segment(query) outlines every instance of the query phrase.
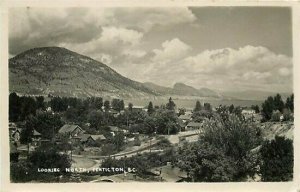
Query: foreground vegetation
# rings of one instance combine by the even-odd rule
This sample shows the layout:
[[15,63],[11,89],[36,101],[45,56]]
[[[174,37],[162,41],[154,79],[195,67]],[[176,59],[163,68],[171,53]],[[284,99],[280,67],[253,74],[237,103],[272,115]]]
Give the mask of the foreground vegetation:
[[[201,133],[197,142],[190,143],[182,142],[177,145],[172,145],[165,140],[159,143],[164,151],[157,153],[147,153],[129,157],[124,157],[118,160],[109,158],[103,162],[102,167],[136,167],[139,177],[146,177],[150,168],[162,166],[169,162],[187,173],[187,181],[200,182],[219,182],[242,181],[259,176],[262,181],[290,181],[293,177],[293,144],[292,140],[277,136],[272,141],[264,140],[259,123],[245,117],[242,113],[242,108],[233,106],[220,106],[213,110],[209,103],[203,105],[198,101],[195,106],[192,116],[194,121],[202,123]],[[180,130],[180,121],[178,116],[185,114],[185,109],[179,109],[177,114],[175,111],[176,105],[171,98],[164,106],[153,106],[151,101],[147,107],[147,112],[143,110],[135,110],[131,102],[126,109],[122,100],[116,99],[109,101],[94,97],[85,99],[52,97],[46,102],[44,96],[34,97],[19,96],[14,93],[10,93],[9,114],[10,121],[14,122],[23,127],[21,134],[21,143],[26,144],[32,142],[34,129],[42,134],[42,138],[52,141],[52,145],[40,146],[24,160],[17,162],[11,161],[11,177],[13,182],[43,181],[59,181],[60,176],[71,177],[69,173],[36,173],[37,168],[58,167],[62,169],[72,166],[69,155],[61,153],[71,149],[67,141],[61,138],[59,146],[54,142],[57,137],[59,128],[66,123],[75,123],[81,126],[90,134],[102,134],[109,139],[95,148],[101,146],[103,155],[110,155],[122,151],[125,145],[123,132],[112,137],[108,126],[117,126],[127,130],[129,134],[138,133],[149,136],[177,134]],[[262,107],[252,105],[252,109],[258,114],[260,113],[263,117],[262,121],[293,121],[293,94],[284,102],[279,94],[273,97],[269,97],[263,102]],[[140,141],[136,140],[136,145],[140,145]]]

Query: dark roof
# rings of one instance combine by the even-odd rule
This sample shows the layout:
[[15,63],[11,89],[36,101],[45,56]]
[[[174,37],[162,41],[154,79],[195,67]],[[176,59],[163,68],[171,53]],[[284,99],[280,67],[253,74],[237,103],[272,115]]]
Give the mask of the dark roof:
[[59,133],[68,133],[72,132],[77,128],[81,129],[82,130],[78,125],[73,125],[67,124],[63,126],[62,126],[59,131]]
[[81,142],[84,142],[88,140],[88,137],[90,137],[90,134],[83,134],[79,136],[77,137],[79,137]]
[[203,125],[201,123],[195,122],[190,122],[190,124],[189,122],[187,126],[194,127],[200,127]]
[[33,130],[33,136],[41,136],[41,133],[37,132],[39,131]]
[[87,134],[83,134],[79,136],[77,137],[79,137],[81,142],[86,142],[90,136],[95,142],[97,139],[103,140],[107,139],[103,136],[105,135],[93,135]]

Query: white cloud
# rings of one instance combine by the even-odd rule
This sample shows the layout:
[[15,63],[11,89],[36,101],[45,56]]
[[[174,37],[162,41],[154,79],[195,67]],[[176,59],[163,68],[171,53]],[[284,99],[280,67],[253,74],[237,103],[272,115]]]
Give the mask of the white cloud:
[[137,31],[124,28],[116,27],[103,27],[101,38],[99,39],[100,43],[108,44],[111,43],[118,43],[119,41],[124,44],[126,44],[125,43],[134,45],[138,44],[143,36],[143,33]]
[[176,38],[169,41],[166,41],[162,43],[162,49],[154,49],[153,51],[155,54],[154,58],[153,56],[153,61],[163,63],[177,60],[182,58],[187,55],[188,51],[192,48],[177,38]]
[[208,86],[212,88],[220,88],[224,89],[228,88],[232,89],[245,88],[251,88],[256,87],[264,89],[272,90],[273,88],[284,87],[284,91],[292,89],[292,59],[284,55],[277,54],[264,47],[245,46],[238,49],[227,48],[214,50],[207,50],[193,56],[186,56],[190,54],[190,50],[189,46],[178,40],[167,41],[162,44],[163,49],[155,50],[155,55],[152,60],[152,62],[149,66],[150,70],[149,74],[155,74],[150,77],[149,81],[159,82],[171,85],[177,81],[186,82],[195,87],[203,87]]

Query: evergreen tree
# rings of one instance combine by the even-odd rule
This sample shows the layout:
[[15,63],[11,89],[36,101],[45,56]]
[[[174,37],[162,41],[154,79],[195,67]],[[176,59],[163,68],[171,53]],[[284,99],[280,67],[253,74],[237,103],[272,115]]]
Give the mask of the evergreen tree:
[[173,110],[174,112],[176,105],[170,96],[169,101],[166,105],[166,109],[171,110]]
[[204,110],[208,111],[212,111],[212,107],[211,107],[210,103],[204,103]]
[[284,103],[280,94],[277,94],[274,98],[274,110],[280,110],[278,111],[283,112],[284,104]]
[[20,97],[14,92],[9,95],[9,121],[14,121],[14,122],[19,120],[19,117],[21,113],[21,104]]
[[44,97],[42,96],[37,96],[36,99],[37,109],[41,109],[44,110],[45,108]]
[[153,105],[151,101],[150,101],[148,105],[148,111],[147,111],[149,115],[153,113],[154,111]]
[[229,113],[233,113],[235,108],[233,104],[231,106],[230,104],[228,111],[229,109]]
[[133,106],[132,102],[131,104],[130,102],[128,105],[128,109],[131,113],[132,112]]
[[107,113],[110,109],[110,103],[107,99],[104,103],[104,109]]
[[270,120],[274,109],[275,108],[274,105],[274,100],[272,96],[269,96],[264,102],[262,105],[262,110],[261,110],[263,117],[264,115],[265,120]]
[[98,110],[102,110],[103,104],[103,99],[100,97],[96,97],[95,100],[95,108]]
[[285,106],[286,106],[286,108],[290,109],[293,113],[294,111],[294,94],[291,95],[291,96],[287,98]]
[[202,110],[202,107],[200,101],[197,101],[194,109],[194,112],[197,112]]
[[120,111],[124,110],[125,106],[124,101],[122,99],[119,103],[119,111]]

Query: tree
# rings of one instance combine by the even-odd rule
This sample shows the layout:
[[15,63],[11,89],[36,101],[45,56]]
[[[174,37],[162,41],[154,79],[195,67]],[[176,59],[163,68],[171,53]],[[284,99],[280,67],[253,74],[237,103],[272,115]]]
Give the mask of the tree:
[[199,182],[223,182],[234,181],[237,174],[237,167],[233,158],[229,157],[224,154],[224,151],[206,142],[202,142],[198,141],[198,142],[186,144],[179,151],[179,159],[177,164],[179,167],[187,172],[189,177],[194,181]]
[[176,105],[170,96],[169,101],[166,105],[166,109],[174,111],[176,106]]
[[9,121],[11,121],[15,122],[19,120],[21,112],[21,104],[20,97],[14,92],[9,95]]
[[26,118],[27,117],[31,115],[35,115],[36,113],[36,108],[37,110],[36,103],[35,99],[31,97],[26,97],[24,96],[20,98],[21,100],[21,116],[20,120],[25,120]]
[[273,111],[271,116],[271,120],[275,122],[279,122],[280,120],[281,112],[278,110],[274,111]]
[[282,99],[280,94],[277,94],[274,98],[273,102],[274,100],[274,110],[280,110],[278,111],[282,112],[284,107],[284,103]]
[[266,120],[270,120],[274,109],[275,109],[274,104],[274,100],[272,96],[269,96],[262,104],[262,114]]
[[37,96],[36,99],[37,109],[39,109],[44,110],[45,108],[44,97],[42,96]]
[[215,147],[223,150],[225,155],[231,157],[236,162],[238,174],[240,178],[244,177],[249,174],[253,174],[256,170],[256,163],[250,153],[250,150],[258,146],[263,138],[259,135],[260,129],[255,124],[245,121],[241,119],[236,115],[232,114],[226,118],[222,118],[217,116],[208,121],[205,121],[203,132],[201,136],[201,141],[207,142]]
[[195,104],[194,112],[197,112],[202,110],[202,107],[200,101],[196,101],[196,106]]
[[148,105],[148,110],[147,111],[150,116],[154,111],[153,105],[151,101],[150,101]]
[[131,113],[132,112],[133,106],[133,104],[132,103],[128,103],[128,109]]
[[257,105],[252,105],[251,108],[252,109],[256,112],[254,113],[259,113],[260,111],[259,106]]
[[25,129],[26,133],[28,133],[28,134],[25,139],[28,141],[29,141],[28,137],[32,136],[33,130],[35,130],[42,134],[43,137],[46,138],[50,139],[54,137],[63,124],[63,123],[60,116],[57,114],[53,114],[50,112],[45,112],[39,111],[36,116],[32,116],[26,120]]
[[29,156],[29,162],[31,162],[34,169],[31,170],[37,170],[37,168],[58,168],[62,171],[55,174],[66,173],[64,169],[72,167],[71,166],[71,162],[70,159],[68,155],[59,153],[59,150],[54,146],[48,145],[45,147],[41,146],[36,150]]
[[283,138],[285,137],[275,136],[275,139],[270,141],[265,141],[260,151],[262,158],[261,170],[262,178],[263,181],[288,181],[292,180],[293,176],[293,168],[294,160],[293,162],[294,157],[293,152],[293,144],[292,140]]
[[285,121],[289,121],[293,120],[293,117],[290,109],[284,108],[283,111],[283,118]]
[[176,134],[179,130],[178,118],[174,111],[164,110],[160,110],[162,111],[157,111],[156,115],[155,113],[156,123],[156,130],[158,134]]
[[123,146],[124,148],[124,133],[122,132],[117,132],[119,133],[115,133],[117,134],[113,137],[112,142],[116,147],[116,148],[118,151],[122,149]]
[[210,103],[204,103],[204,110],[208,111],[212,111],[212,107],[211,107]]
[[124,110],[124,105],[125,107],[124,102],[125,101],[118,99],[113,99],[111,103],[112,108],[115,110],[119,111],[120,112],[122,110]]
[[105,112],[108,112],[110,109],[110,103],[107,99],[104,103],[104,108]]
[[96,97],[94,103],[95,104],[95,108],[98,110],[102,110],[103,104],[103,99],[100,97]]
[[229,107],[229,113],[233,113],[233,112],[235,108],[233,104],[232,103]]
[[58,112],[66,111],[68,107],[68,103],[66,102],[67,101],[59,97],[53,97],[50,102],[50,105],[53,111]]
[[92,111],[88,114],[87,119],[90,124],[90,126],[98,130],[100,130],[100,128],[103,124],[104,125],[105,120],[105,116],[104,112],[100,111],[92,110],[94,111]]
[[291,95],[291,96],[286,99],[286,105],[285,103],[286,108],[290,109],[292,113],[293,111],[294,113],[294,94]]

